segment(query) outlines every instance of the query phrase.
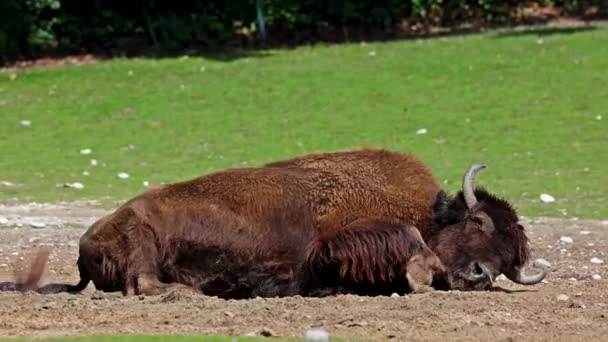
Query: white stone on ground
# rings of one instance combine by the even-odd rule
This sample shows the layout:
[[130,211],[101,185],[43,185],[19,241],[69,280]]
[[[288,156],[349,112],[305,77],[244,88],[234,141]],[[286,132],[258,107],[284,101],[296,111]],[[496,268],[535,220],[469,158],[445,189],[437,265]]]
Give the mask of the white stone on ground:
[[323,342],[328,342],[330,341],[330,337],[328,332],[322,329],[310,329],[305,332],[304,336],[304,340],[306,341]]
[[569,300],[569,296],[568,296],[564,294],[561,294],[557,296],[557,300],[560,301],[567,301]]
[[566,236],[562,236],[561,238],[560,236],[560,242],[569,244],[573,243],[573,239],[570,237]]
[[46,224],[42,222],[33,221],[29,223],[31,227],[36,228],[43,228],[47,225]]
[[540,197],[541,201],[546,203],[550,203],[555,201],[555,199],[553,196],[544,193],[540,195]]
[[590,262],[594,264],[602,264],[603,262],[604,261],[596,257],[592,257],[594,258],[590,259]]

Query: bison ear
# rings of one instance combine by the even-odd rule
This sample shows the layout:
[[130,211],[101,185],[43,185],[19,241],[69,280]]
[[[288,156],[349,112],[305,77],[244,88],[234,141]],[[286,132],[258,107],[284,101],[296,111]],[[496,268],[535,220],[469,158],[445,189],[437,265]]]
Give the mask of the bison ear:
[[463,201],[457,197],[453,199],[448,196],[446,192],[442,191],[439,191],[436,196],[432,208],[432,213],[433,223],[441,227],[443,227],[459,223],[464,219],[466,212],[466,208]]
[[489,215],[482,211],[476,213],[472,216],[472,220],[478,224],[480,230],[489,235],[493,234],[495,230],[495,227],[493,221],[490,217]]
[[442,190],[438,192],[435,198],[432,208],[432,215],[433,221],[437,224],[442,225],[447,225],[449,220],[449,199],[447,193]]

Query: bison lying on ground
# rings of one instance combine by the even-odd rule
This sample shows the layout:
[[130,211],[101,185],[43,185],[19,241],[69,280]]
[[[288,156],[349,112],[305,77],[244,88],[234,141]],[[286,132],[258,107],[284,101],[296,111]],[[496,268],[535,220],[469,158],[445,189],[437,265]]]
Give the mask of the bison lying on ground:
[[[416,254],[398,254],[403,246],[390,240],[401,238],[404,244],[416,245],[415,241],[394,228],[393,224],[407,232],[412,225],[419,228],[423,238],[447,268],[446,281],[452,289],[486,289],[501,272],[520,284],[534,284],[543,279],[544,273],[526,277],[520,270],[529,257],[527,239],[510,204],[481,190],[473,190],[472,179],[481,166],[474,166],[464,175],[463,190],[452,199],[439,189],[427,168],[413,156],[379,150],[363,150],[309,156],[294,160],[273,163],[261,168],[231,169],[186,181],[161,186],[147,191],[128,201],[114,212],[94,223],[81,239],[78,262],[81,280],[78,285],[50,284],[36,290],[42,293],[82,291],[91,280],[97,289],[104,291],[121,291],[126,294],[156,294],[171,288],[194,287],[206,294],[227,298],[247,298],[255,296],[280,296],[327,291],[327,283],[311,289],[306,280],[336,267],[347,272],[327,276],[336,279],[336,289],[347,285],[354,292],[362,286],[366,293],[384,293],[386,284],[401,284],[409,258],[417,261]],[[381,259],[395,264],[386,266],[399,272],[387,281],[380,275],[363,279],[358,285],[353,275],[376,271],[360,269],[364,264],[340,265],[344,262],[363,261],[370,253],[397,253],[399,260]],[[350,244],[359,248],[353,252],[354,259],[325,259],[327,249],[343,250]],[[370,245],[370,237],[385,238],[385,249]],[[435,278],[437,266],[428,261],[425,272]],[[385,224],[371,221],[362,227],[352,222],[374,217]],[[329,268],[314,269],[315,262],[326,262]],[[380,260],[366,265],[380,271]],[[373,234],[375,228],[385,233]],[[308,274],[303,269],[317,272]]]

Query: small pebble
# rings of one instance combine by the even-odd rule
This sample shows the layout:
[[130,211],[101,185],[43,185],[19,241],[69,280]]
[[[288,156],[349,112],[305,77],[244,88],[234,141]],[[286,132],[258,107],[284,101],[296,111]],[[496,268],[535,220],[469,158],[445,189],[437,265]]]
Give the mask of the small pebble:
[[149,182],[148,181],[144,181],[143,184],[143,186],[148,187],[149,186]]
[[576,300],[572,302],[569,307],[572,308],[580,308],[584,309],[587,307],[580,301]]
[[392,292],[391,297],[396,298],[401,296],[397,293],[393,293]]
[[568,296],[564,294],[561,294],[557,296],[557,300],[560,301],[567,301],[569,300],[569,296]]
[[30,226],[33,228],[43,228],[47,225],[45,223],[41,222],[37,222],[33,221],[35,222],[30,222]]
[[602,279],[600,275],[598,274],[594,274],[593,276],[592,274],[592,279],[595,280],[600,280]]
[[121,172],[117,174],[118,178],[125,179],[129,178],[129,174],[125,172]]
[[92,166],[96,166],[98,163],[96,159],[91,159],[90,161],[90,165]]
[[544,193],[540,195],[540,197],[541,201],[546,203],[550,203],[555,201],[555,198],[552,196],[548,194],[544,194]]
[[575,282],[578,280],[576,278],[572,277],[568,279],[571,281]]
[[590,262],[594,264],[602,264],[603,262],[604,261],[598,258],[594,257],[591,260],[590,258]]
[[31,125],[31,121],[29,120],[21,120],[20,123],[21,126],[27,127]]
[[322,329],[310,329],[305,332],[304,336],[304,340],[306,341],[323,342],[328,342],[330,341],[330,337],[328,332]]
[[91,300],[101,300],[105,298],[106,297],[104,293],[100,291],[96,291],[90,296]]
[[260,335],[266,337],[270,337],[277,336],[277,334],[272,330],[266,327],[265,327],[260,331]]
[[509,279],[503,274],[499,274],[501,275],[497,276],[496,280],[498,281],[498,280],[502,281],[506,281]]
[[0,216],[0,225],[5,225],[9,223],[9,220],[7,218],[3,217]]
[[568,243],[569,244],[573,243],[573,239],[570,237],[566,236],[562,236],[560,239],[560,242],[564,243]]
[[418,135],[423,135],[428,133],[427,129],[425,128],[421,128],[417,130],[416,133]]
[[587,235],[591,234],[591,232],[586,230],[582,230],[584,231],[580,231],[579,234],[582,235]]
[[63,186],[70,188],[77,189],[83,189],[84,187],[84,185],[82,183],[78,182],[75,182],[71,183],[67,183]]

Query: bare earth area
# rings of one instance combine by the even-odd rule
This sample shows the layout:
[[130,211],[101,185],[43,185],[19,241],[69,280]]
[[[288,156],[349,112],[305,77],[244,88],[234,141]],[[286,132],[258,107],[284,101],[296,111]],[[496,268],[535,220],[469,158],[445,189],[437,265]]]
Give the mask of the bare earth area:
[[[228,301],[189,293],[177,292],[151,297],[132,297],[96,292],[91,284],[81,295],[51,295],[0,293],[0,336],[44,337],[120,333],[169,334],[198,334],[205,333],[270,335],[300,338],[306,329],[319,327],[329,331],[332,336],[365,341],[426,341],[491,340],[516,341],[608,341],[608,221],[592,221],[561,219],[527,219],[523,222],[527,229],[533,249],[533,258],[543,258],[550,262],[554,270],[541,285],[524,287],[500,279],[496,285],[508,291],[474,292],[437,292],[397,297],[372,297],[342,296],[319,299],[293,298]],[[49,247],[53,250],[44,282],[64,280],[76,282],[79,276],[75,267],[78,239],[87,226],[107,212],[71,206],[30,204],[19,206],[0,205],[0,281],[12,279],[13,268],[27,267],[32,256],[39,247]]]

